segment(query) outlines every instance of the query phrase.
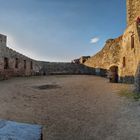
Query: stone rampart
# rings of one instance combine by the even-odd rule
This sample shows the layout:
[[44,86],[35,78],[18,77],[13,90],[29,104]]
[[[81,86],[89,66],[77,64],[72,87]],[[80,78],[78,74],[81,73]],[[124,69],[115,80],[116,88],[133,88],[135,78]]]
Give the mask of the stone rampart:
[[65,63],[63,63],[59,62],[61,63],[53,62],[43,62],[39,65],[42,65],[42,69],[41,67],[40,72],[42,75],[58,74],[95,74],[95,69],[87,66],[85,66],[81,64]]

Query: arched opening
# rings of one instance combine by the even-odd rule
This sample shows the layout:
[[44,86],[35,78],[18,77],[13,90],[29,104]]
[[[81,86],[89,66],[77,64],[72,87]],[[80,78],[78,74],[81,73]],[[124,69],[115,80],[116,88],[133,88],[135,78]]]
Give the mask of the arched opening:
[[109,70],[109,78],[110,82],[114,83],[118,83],[118,66],[111,66]]

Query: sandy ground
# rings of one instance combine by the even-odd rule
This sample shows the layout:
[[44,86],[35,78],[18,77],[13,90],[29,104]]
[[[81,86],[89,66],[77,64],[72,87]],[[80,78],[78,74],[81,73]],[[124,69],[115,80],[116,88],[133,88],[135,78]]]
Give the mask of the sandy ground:
[[[68,76],[55,76],[37,77],[15,78],[5,81],[0,81],[0,118],[3,119],[12,120],[20,122],[24,122],[44,125],[44,139],[47,140],[140,140],[140,102],[136,102],[119,96],[117,93],[121,89],[130,87],[128,85],[120,84],[114,84],[108,83],[108,80],[100,77],[92,76],[82,76],[70,75]],[[40,89],[37,87],[43,85],[53,85],[52,87],[50,86],[46,89],[42,88]]]

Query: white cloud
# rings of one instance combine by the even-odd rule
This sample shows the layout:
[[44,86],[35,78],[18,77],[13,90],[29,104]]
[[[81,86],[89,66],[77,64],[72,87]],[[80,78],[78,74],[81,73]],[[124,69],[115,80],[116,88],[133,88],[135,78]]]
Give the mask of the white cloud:
[[97,37],[95,37],[91,39],[90,43],[94,44],[98,42],[99,40],[99,38]]

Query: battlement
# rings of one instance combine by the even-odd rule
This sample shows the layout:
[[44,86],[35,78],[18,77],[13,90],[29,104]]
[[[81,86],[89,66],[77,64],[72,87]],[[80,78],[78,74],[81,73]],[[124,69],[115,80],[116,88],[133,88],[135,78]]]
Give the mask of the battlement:
[[127,0],[127,25],[129,25],[133,23],[136,19],[139,15],[140,17],[140,0]]
[[7,46],[7,36],[0,34],[0,46]]

